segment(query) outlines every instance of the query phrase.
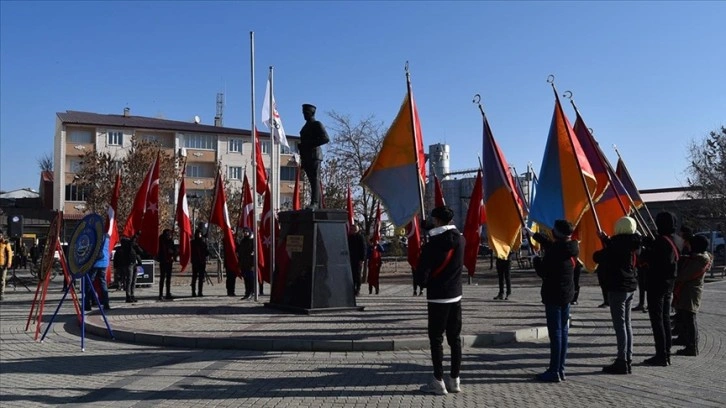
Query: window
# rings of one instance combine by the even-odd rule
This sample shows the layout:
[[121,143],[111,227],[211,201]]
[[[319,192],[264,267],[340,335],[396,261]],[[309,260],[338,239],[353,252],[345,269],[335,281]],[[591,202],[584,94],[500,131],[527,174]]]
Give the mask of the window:
[[217,135],[191,135],[187,134],[184,138],[184,147],[189,148],[196,149],[213,150],[217,149]]
[[230,139],[229,142],[229,151],[231,152],[235,152],[242,153],[242,147],[243,143],[242,139]]
[[93,133],[89,130],[71,130],[67,138],[69,142],[76,143],[93,143]]
[[289,148],[283,145],[280,145],[282,154],[291,154],[295,153],[295,154],[299,153],[297,143],[292,141],[288,139],[288,142],[290,146]]
[[284,166],[280,168],[280,180],[283,181],[295,181],[296,167]]
[[86,194],[84,189],[80,188],[74,184],[69,184],[65,186],[65,201],[86,201]]
[[241,180],[242,178],[242,167],[236,166],[232,166],[228,168],[228,178],[234,180]]
[[82,164],[82,160],[80,159],[69,159],[69,172],[74,173],[79,173],[81,170]]
[[202,175],[201,166],[192,164],[187,164],[186,169],[186,176],[189,177],[202,177]]
[[271,145],[270,141],[262,141],[260,142],[261,148],[261,150],[263,154],[270,154],[271,149]]
[[107,134],[107,145],[119,145],[119,146],[123,144],[123,133],[120,131],[108,131]]
[[140,138],[143,141],[149,142],[154,143],[152,142],[157,142],[161,143],[160,137],[158,135],[144,134],[146,135],[141,135]]

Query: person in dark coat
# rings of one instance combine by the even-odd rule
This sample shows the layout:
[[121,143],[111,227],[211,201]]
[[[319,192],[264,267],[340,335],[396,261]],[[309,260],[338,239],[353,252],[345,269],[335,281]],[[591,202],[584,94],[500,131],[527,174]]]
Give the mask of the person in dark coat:
[[254,295],[254,283],[255,275],[254,260],[255,250],[252,230],[246,227],[242,229],[242,237],[237,247],[237,253],[239,264],[245,286],[245,293],[242,299],[245,300],[252,298]]
[[[158,253],[157,257],[160,265],[159,300],[173,300],[174,298],[170,292],[172,265],[176,253],[175,246],[172,237],[172,233],[170,229],[164,229],[159,238]],[[166,297],[162,296],[163,294],[164,286],[166,289]]]
[[[450,222],[453,218],[453,211],[448,207],[442,206],[432,209],[431,216],[433,227],[428,233],[428,241],[423,245],[415,276],[416,282],[427,289],[428,330],[434,373],[434,377],[430,383],[421,387],[421,391],[442,395],[452,392],[460,392],[460,374],[462,355],[461,331],[462,327],[462,276],[465,240],[462,234]],[[443,376],[443,339],[445,333],[451,352],[451,364],[450,375],[445,383]]]
[[536,273],[543,279],[541,291],[542,302],[545,306],[547,324],[550,343],[550,361],[549,368],[544,372],[536,376],[536,380],[548,382],[559,382],[565,380],[565,366],[568,342],[568,326],[570,303],[574,297],[574,270],[576,266],[579,252],[579,245],[577,241],[570,239],[575,227],[567,220],[556,220],[552,232],[554,240],[541,233],[534,233],[533,238],[539,242],[544,252],[543,256],[534,258],[533,263]]
[[349,250],[350,262],[354,286],[354,292],[357,297],[359,295],[361,284],[361,274],[363,263],[366,259],[367,247],[366,240],[357,224],[353,224],[349,232],[347,241]]
[[674,284],[677,273],[677,264],[680,256],[679,251],[672,237],[676,230],[675,225],[675,216],[669,212],[661,212],[656,215],[657,236],[648,246],[645,256],[647,264],[646,289],[649,315],[655,343],[655,355],[647,359],[643,363],[650,366],[670,366],[670,361],[672,341],[670,311]]
[[617,220],[614,227],[615,234],[609,239],[604,233],[601,237],[603,244],[603,248],[593,254],[593,258],[602,272],[605,280],[604,285],[607,291],[612,320],[617,342],[617,356],[615,361],[610,365],[604,367],[603,372],[610,374],[631,374],[631,368],[633,349],[633,334],[631,320],[631,307],[637,283],[637,271],[636,260],[640,252],[641,238],[636,232],[637,223],[633,218],[625,216]]
[[118,275],[121,276],[124,282],[124,288],[126,295],[126,303],[136,303],[135,293],[135,289],[137,277],[136,265],[141,265],[141,257],[142,251],[136,242],[139,235],[138,232],[131,237],[123,236],[120,241],[120,247],[115,253],[113,262]]
[[697,320],[697,314],[701,302],[705,273],[710,269],[712,258],[708,251],[710,242],[706,237],[699,235],[692,235],[689,240],[689,254],[681,259],[675,285],[673,305],[680,317],[681,329],[678,339],[685,348],[676,351],[676,355],[697,356],[699,352],[698,344],[699,340]]
[[191,242],[191,258],[192,270],[191,291],[192,297],[203,297],[203,287],[206,277],[206,269],[207,259],[209,255],[208,247],[201,230],[197,229],[195,232],[194,238]]

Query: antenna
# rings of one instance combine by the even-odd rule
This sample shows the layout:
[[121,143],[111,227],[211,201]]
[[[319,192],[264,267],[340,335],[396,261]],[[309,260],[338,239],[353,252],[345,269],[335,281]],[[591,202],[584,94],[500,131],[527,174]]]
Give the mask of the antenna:
[[223,122],[224,100],[224,93],[217,93],[216,98],[216,109],[215,122],[215,126],[223,126]]

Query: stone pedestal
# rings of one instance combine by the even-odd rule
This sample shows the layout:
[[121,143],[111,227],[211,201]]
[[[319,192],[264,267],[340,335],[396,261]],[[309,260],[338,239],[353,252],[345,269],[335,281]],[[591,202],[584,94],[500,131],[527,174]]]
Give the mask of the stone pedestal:
[[347,240],[347,212],[342,210],[302,210],[278,213],[281,230],[276,249],[276,265],[271,290],[270,302],[264,306],[299,313],[315,313],[326,312],[359,311],[364,309],[356,305]]

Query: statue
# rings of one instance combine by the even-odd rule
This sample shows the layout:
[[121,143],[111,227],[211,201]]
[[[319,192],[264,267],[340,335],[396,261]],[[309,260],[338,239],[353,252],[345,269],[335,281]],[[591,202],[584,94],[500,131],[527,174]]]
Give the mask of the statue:
[[320,183],[319,178],[320,170],[320,166],[323,159],[321,146],[329,142],[329,138],[325,129],[321,122],[317,121],[314,116],[316,111],[316,106],[309,104],[303,104],[302,107],[303,116],[306,121],[300,132],[300,142],[298,147],[300,155],[302,168],[306,175],[310,183],[311,198],[309,206],[305,208],[315,210],[320,204]]

